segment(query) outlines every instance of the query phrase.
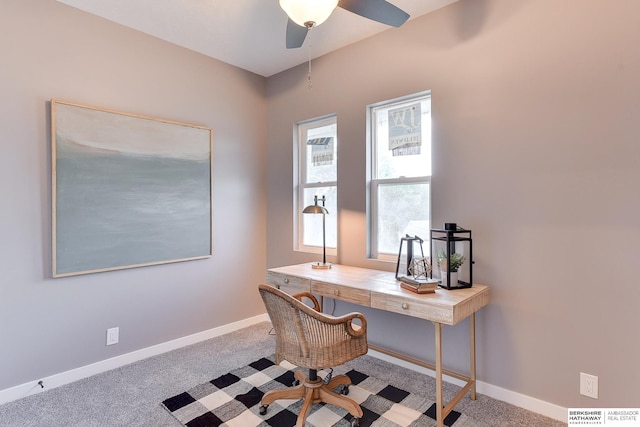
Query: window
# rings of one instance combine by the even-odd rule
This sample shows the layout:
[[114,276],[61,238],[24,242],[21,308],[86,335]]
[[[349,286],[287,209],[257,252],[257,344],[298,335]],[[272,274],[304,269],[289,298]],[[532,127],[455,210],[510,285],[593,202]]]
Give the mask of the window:
[[368,158],[369,162],[369,207],[368,212],[370,257],[380,259],[396,259],[400,244],[400,238],[406,235],[418,236],[425,240],[424,248],[426,256],[429,250],[430,211],[431,145],[431,102],[430,91],[417,94],[368,106],[369,144]]
[[307,206],[314,204],[314,196],[318,196],[319,205],[323,196],[325,197],[325,206],[329,213],[325,215],[326,239],[327,254],[335,255],[337,246],[337,121],[335,116],[329,116],[298,123],[296,127],[297,135],[295,142],[294,170],[296,187],[295,191],[294,216],[296,220],[294,237],[296,250],[318,253],[322,252],[323,239],[322,228],[322,215],[302,214],[302,210]]

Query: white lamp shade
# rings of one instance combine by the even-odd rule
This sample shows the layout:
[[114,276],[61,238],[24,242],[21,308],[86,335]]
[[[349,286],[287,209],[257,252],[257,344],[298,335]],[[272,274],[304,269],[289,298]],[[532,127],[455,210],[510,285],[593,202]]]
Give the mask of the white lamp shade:
[[320,25],[329,17],[338,4],[338,0],[279,0],[280,7],[284,10],[291,20],[301,26],[306,26],[306,22],[311,22],[315,25]]

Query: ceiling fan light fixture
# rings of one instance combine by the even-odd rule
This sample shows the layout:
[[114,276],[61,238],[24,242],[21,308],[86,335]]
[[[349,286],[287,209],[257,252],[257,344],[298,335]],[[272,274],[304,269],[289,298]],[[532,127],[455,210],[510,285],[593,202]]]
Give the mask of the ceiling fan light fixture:
[[304,27],[316,26],[322,24],[331,14],[338,4],[338,0],[279,0],[280,7],[285,11],[289,18],[297,24]]

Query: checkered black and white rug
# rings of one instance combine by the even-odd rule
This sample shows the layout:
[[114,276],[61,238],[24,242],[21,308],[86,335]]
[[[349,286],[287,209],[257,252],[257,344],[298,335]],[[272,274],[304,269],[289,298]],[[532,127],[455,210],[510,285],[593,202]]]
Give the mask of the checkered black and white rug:
[[[266,415],[259,415],[260,401],[266,391],[292,386],[294,379],[294,371],[300,369],[284,360],[280,365],[275,364],[273,357],[263,358],[163,401],[162,405],[182,424],[189,427],[287,427],[294,426],[303,401],[291,400],[280,400],[270,404]],[[361,427],[375,426],[384,427],[418,427],[435,426],[435,403],[415,394],[409,393],[363,373],[343,367],[336,367],[333,376],[344,373],[352,379],[348,396],[361,405],[364,414],[360,422]],[[352,416],[345,410],[332,405],[315,404],[307,417],[306,427],[349,427]],[[476,425],[472,419],[453,410],[445,419],[445,425],[460,427]],[[318,375],[322,377],[325,373],[321,371]]]

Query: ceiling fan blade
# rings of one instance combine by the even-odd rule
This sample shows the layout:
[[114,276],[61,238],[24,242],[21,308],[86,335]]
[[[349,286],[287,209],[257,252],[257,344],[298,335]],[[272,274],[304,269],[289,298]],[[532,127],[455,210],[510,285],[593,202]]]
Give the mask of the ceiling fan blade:
[[382,23],[396,27],[399,27],[407,21],[410,15],[405,12],[394,5],[384,0],[340,0],[338,6],[344,9],[369,19]]
[[288,19],[286,30],[286,45],[287,49],[298,48],[302,46],[306,37],[308,32],[308,28],[300,26],[290,19]]

